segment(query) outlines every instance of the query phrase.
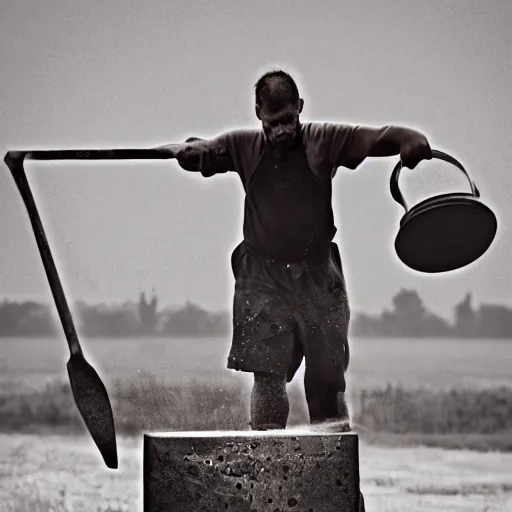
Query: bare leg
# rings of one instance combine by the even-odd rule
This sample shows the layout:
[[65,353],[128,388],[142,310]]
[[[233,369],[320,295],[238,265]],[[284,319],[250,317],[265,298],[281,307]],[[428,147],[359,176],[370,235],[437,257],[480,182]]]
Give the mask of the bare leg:
[[286,377],[277,375],[270,374],[254,373],[254,383],[251,396],[251,426],[253,430],[285,429],[286,427],[289,411],[289,403],[286,388]]
[[340,392],[335,388],[318,382],[306,367],[305,378],[305,392],[309,410],[310,420],[311,424],[329,423],[329,430],[335,429],[337,431],[341,432],[350,430],[350,421],[348,408],[344,393]]

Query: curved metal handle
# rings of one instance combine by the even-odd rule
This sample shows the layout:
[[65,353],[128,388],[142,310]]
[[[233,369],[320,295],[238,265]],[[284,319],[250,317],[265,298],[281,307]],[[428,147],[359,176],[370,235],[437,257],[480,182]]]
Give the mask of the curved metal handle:
[[[408,208],[398,185],[398,179],[403,166],[401,161],[399,161],[393,170],[390,180],[390,189],[393,199],[402,206],[407,213]],[[459,162],[454,158],[449,155],[438,150],[432,150],[432,157],[448,162],[455,166],[464,173],[470,184],[471,192],[474,197],[480,197],[480,194],[474,182],[470,179],[468,174],[460,162]]]

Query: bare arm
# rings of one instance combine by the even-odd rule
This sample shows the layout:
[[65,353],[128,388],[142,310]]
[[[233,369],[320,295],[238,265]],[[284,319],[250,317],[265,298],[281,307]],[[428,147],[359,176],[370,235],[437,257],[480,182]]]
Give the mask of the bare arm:
[[170,159],[176,159],[181,167],[187,171],[196,172],[202,172],[207,171],[225,172],[233,169],[233,164],[229,150],[224,137],[221,136],[216,138],[207,140],[193,137],[182,143],[165,145],[153,148],[165,155]]
[[409,128],[397,126],[386,126],[379,128],[361,127],[359,136],[370,139],[369,157],[381,157],[398,155],[403,147],[411,143],[416,144],[423,143],[428,145],[426,137],[421,133],[415,130]]
[[431,149],[428,141],[425,135],[418,131],[409,128],[398,126],[386,126],[379,128],[360,126],[355,130],[354,134],[349,152],[353,155],[355,160],[362,160],[367,157],[383,157],[399,155],[404,165],[412,169],[423,159],[432,159],[432,154]]

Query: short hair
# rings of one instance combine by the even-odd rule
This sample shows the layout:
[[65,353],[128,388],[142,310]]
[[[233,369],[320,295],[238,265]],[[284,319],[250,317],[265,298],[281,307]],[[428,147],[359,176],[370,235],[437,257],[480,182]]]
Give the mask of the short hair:
[[293,78],[287,73],[280,69],[272,70],[266,73],[259,79],[255,85],[255,96],[256,104],[260,107],[264,105],[271,110],[276,110],[290,104],[296,104],[299,100],[299,92],[296,84]]

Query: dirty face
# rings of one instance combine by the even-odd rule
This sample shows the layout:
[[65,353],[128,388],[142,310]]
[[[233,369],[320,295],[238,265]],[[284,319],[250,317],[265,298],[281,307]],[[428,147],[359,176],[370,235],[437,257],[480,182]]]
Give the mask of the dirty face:
[[299,117],[301,109],[301,105],[289,104],[276,110],[271,110],[263,106],[256,106],[256,113],[262,124],[262,128],[270,145],[275,149],[279,148],[283,150],[290,148],[294,144],[299,128]]

